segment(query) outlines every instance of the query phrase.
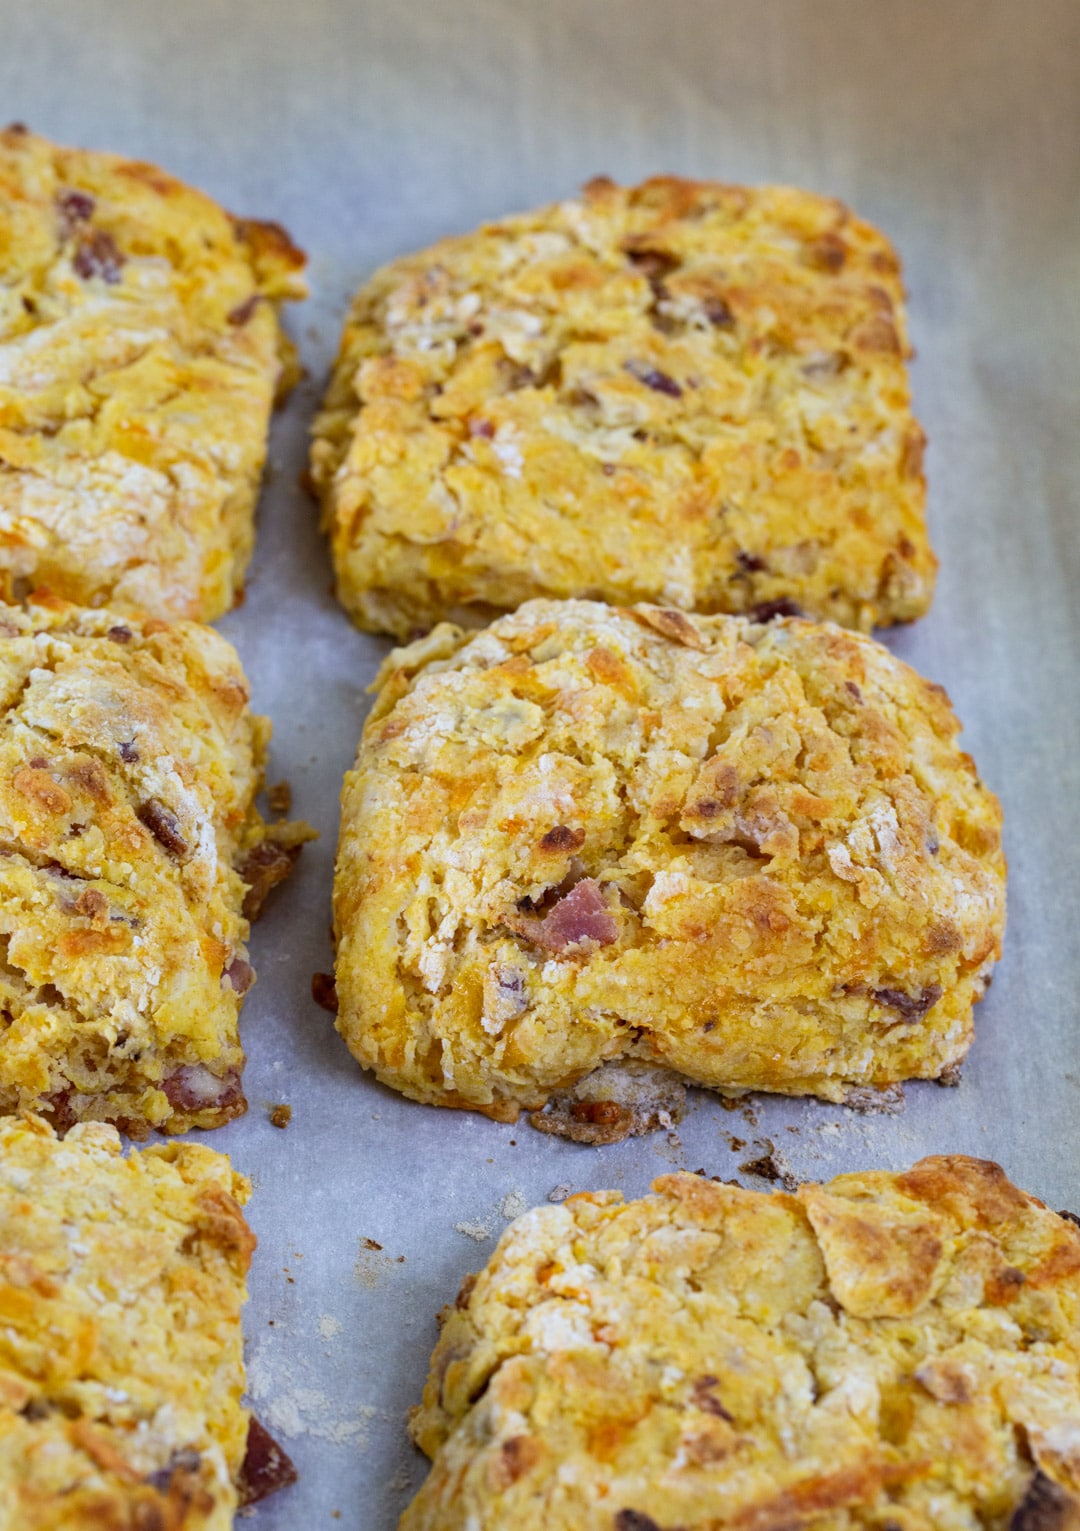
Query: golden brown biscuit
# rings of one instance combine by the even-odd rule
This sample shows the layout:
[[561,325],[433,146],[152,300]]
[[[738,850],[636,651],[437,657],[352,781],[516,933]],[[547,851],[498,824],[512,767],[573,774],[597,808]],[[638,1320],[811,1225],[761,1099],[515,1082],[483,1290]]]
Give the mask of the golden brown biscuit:
[[[843,1099],[851,1088],[940,1075],[964,1056],[972,1036],[972,1011],[1000,949],[1005,903],[999,805],[955,743],[959,726],[944,694],[868,637],[792,619],[766,625],[644,606],[630,612],[595,603],[534,601],[477,635],[446,626],[389,658],[353,771],[346,777],[335,889],[338,1027],[359,1061],[407,1096],[511,1119],[616,1059],[671,1069],[691,1082],[733,1093],[756,1089]],[[586,1092],[578,1104],[583,1136],[596,1123],[608,1134],[612,1112]]]
[[359,626],[407,637],[445,617],[473,627],[529,598],[589,596],[623,604],[646,600],[707,612],[799,611],[859,628],[913,619],[927,610],[936,567],[924,523],[923,434],[912,416],[904,358],[908,354],[898,258],[887,240],[837,201],[784,187],[746,188],[660,177],[628,190],[603,179],[587,184],[581,198],[501,221],[390,263],[354,299],[327,399],[315,427],[311,469],[332,543],[339,597]]
[[208,627],[129,618],[55,603],[0,608],[0,870],[0,1112],[36,1108],[62,1126],[87,1118],[115,1121],[133,1135],[218,1125],[245,1110],[237,1022],[243,994],[255,978],[246,953],[245,886],[260,887],[271,858],[284,870],[302,832],[289,825],[269,833],[253,806],[269,732],[269,722],[250,713],[248,685],[232,646]]
[[960,1156],[923,1159],[906,1173],[851,1174],[789,1194],[762,1195],[687,1174],[664,1175],[647,1198],[625,1204],[617,1191],[584,1194],[528,1213],[511,1225],[482,1274],[467,1279],[439,1339],[412,1433],[434,1466],[399,1526],[405,1531],[800,1531],[974,1531],[1066,1531],[1080,1523],[1080,1232],[1012,1184],[995,1164]]
[[295,378],[294,354],[277,321],[282,301],[305,296],[304,257],[276,225],[232,219],[210,199],[149,165],[106,154],[65,149],[17,127],[0,132],[0,594],[8,599],[37,584],[80,604],[142,609],[163,617],[213,619],[230,607],[240,592],[253,541],[253,519],[274,392]]
[[[122,1158],[116,1129],[103,1124],[78,1124],[62,1142],[39,1117],[0,1122],[0,1522],[7,1531],[228,1531],[239,1500],[250,1499],[251,1445],[268,1439],[240,1404],[245,1383],[239,1322],[254,1239],[240,1208],[251,1188],[225,1156],[189,1143],[156,1147]],[[291,1466],[280,1452],[278,1482],[291,1481]]]

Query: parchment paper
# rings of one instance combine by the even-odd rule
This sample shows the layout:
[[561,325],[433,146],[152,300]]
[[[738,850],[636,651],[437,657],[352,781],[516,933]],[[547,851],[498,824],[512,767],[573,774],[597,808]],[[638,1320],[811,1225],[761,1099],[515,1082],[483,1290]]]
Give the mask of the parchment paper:
[[[256,1511],[259,1531],[341,1526],[388,1531],[425,1466],[404,1438],[404,1416],[422,1388],[437,1310],[488,1254],[506,1219],[560,1187],[642,1190],[673,1164],[729,1176],[769,1138],[800,1177],[821,1178],[846,1168],[904,1165],[925,1152],[961,1150],[994,1158],[1054,1207],[1080,1205],[1080,867],[1080,528],[1080,5],[1064,0],[543,0],[365,0],[113,0],[0,0],[0,113],[59,139],[145,156],[204,187],[235,211],[281,219],[311,254],[312,299],[291,321],[310,375],[277,421],[247,604],[223,622],[276,729],[271,777],[291,780],[296,807],[323,835],[252,938],[259,981],[244,1010],[249,1116],[208,1138],[255,1179],[250,1215],[259,1238],[246,1323],[253,1403],[297,1460],[301,1483]],[[370,678],[388,645],[355,632],[333,602],[313,508],[297,486],[308,428],[349,292],[382,260],[489,217],[561,196],[598,171],[626,179],[666,170],[738,181],[784,180],[839,195],[894,236],[907,265],[918,411],[930,437],[931,522],[943,569],[933,614],[888,643],[951,692],[983,775],[1005,800],[1011,879],[1007,954],[978,1017],[978,1038],[958,1090],[911,1086],[901,1115],[862,1116],[812,1103],[757,1101],[756,1124],[700,1094],[678,1132],[594,1150],[400,1100],[362,1075],[309,995],[312,971],[330,967],[329,897],[340,779],[355,753]],[[294,1111],[287,1131],[269,1125],[268,1107],[286,1100]]]

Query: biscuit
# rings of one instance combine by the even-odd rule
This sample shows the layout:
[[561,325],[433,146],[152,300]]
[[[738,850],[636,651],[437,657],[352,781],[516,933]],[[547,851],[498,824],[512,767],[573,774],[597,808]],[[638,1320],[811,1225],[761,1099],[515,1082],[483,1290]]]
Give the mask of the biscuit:
[[275,392],[296,379],[295,359],[277,319],[282,301],[305,296],[304,257],[276,225],[230,218],[215,202],[150,165],[106,154],[66,149],[17,127],[0,132],[0,596],[10,599],[37,585],[83,605],[145,610],[160,617],[214,619],[230,607],[241,591],[254,536],[254,513]]
[[624,1203],[618,1191],[585,1194],[527,1213],[508,1228],[482,1274],[467,1280],[445,1321],[412,1431],[433,1461],[428,1478],[400,1521],[400,1531],[674,1531],[855,1531],[942,1531],[979,1526],[1025,1531],[1065,1531],[1080,1524],[1080,1234],[1074,1225],[1012,1185],[995,1163],[956,1156],[923,1159],[906,1173],[852,1173],[790,1193],[760,1194],[685,1173],[662,1176],[645,1199]]
[[[247,1486],[253,1451],[268,1439],[240,1404],[245,1384],[239,1321],[254,1239],[240,1208],[251,1188],[225,1156],[189,1143],[160,1146],[122,1158],[116,1129],[103,1124],[79,1124],[61,1142],[39,1117],[0,1122],[0,1520],[8,1531],[112,1531],[229,1531],[238,1502],[253,1497]],[[296,1476],[278,1450],[278,1483]]]
[[382,267],[355,297],[313,443],[311,468],[332,545],[339,597],[358,625],[408,638],[444,617],[474,627],[530,598],[587,596],[621,604],[650,601],[706,612],[795,611],[862,629],[917,618],[930,603],[936,566],[924,525],[923,433],[911,415],[903,293],[897,257],[886,239],[836,201],[781,186],[756,189],[659,177],[629,190],[602,179],[588,184],[580,198],[492,224]]
[[218,1125],[245,1110],[237,1022],[243,994],[255,978],[247,957],[246,885],[262,893],[273,861],[283,873],[304,831],[292,825],[269,831],[253,807],[270,725],[249,711],[247,684],[233,647],[208,627],[129,618],[53,603],[0,609],[0,1023],[0,1113],[34,1108],[63,1128],[80,1119],[110,1119],[136,1137],[155,1127],[171,1132]]
[[[338,1027],[359,1062],[408,1096],[511,1120],[615,1059],[670,1069],[690,1082],[734,1094],[754,1089],[843,1100],[851,1088],[942,1076],[964,1056],[972,1036],[972,1011],[1001,947],[1005,903],[999,805],[955,743],[958,725],[945,694],[871,639],[828,624],[690,616],[674,609],[535,600],[476,635],[446,625],[389,658],[353,771],[346,777],[335,885]],[[579,1106],[584,1131],[614,1114],[592,1093]]]

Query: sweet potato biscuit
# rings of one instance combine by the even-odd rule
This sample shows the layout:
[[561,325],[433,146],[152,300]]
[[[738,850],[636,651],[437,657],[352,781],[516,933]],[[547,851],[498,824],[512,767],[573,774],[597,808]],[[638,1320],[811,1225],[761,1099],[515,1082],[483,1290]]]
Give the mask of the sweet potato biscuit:
[[975,1531],[1065,1531],[1080,1524],[1080,1232],[985,1161],[957,1156],[924,1159],[905,1173],[866,1172],[767,1196],[683,1173],[661,1177],[649,1197],[624,1204],[618,1191],[584,1194],[526,1214],[509,1227],[483,1273],[467,1280],[442,1330],[412,1434],[435,1463],[399,1531],[675,1531],[854,1531]]
[[646,599],[697,611],[747,613],[777,604],[860,628],[917,618],[930,604],[936,566],[924,525],[923,434],[910,413],[902,287],[896,255],[884,237],[834,200],[787,188],[745,188],[659,177],[631,190],[594,180],[578,199],[493,224],[389,264],[355,298],[313,445],[312,470],[332,544],[340,599],[360,626],[406,637],[444,617],[474,626],[528,598],[588,596],[625,604]]
[[0,1112],[34,1108],[62,1127],[82,1118],[113,1120],[134,1135],[216,1125],[244,1111],[237,1021],[243,994],[255,977],[246,957],[245,883],[259,883],[271,858],[288,863],[290,826],[281,827],[287,844],[277,847],[253,806],[270,725],[249,711],[247,684],[232,646],[208,627],[129,618],[54,603],[0,611]]
[[[512,1119],[614,1059],[632,1060],[732,1094],[756,1089],[843,1099],[850,1088],[939,1075],[963,1057],[972,1037],[972,1010],[1000,948],[1005,905],[999,805],[955,743],[958,726],[945,695],[868,637],[792,618],[764,624],[648,606],[625,611],[596,603],[533,601],[478,635],[447,626],[389,657],[353,772],[346,777],[335,889],[338,1026],[357,1059],[408,1096]],[[583,1133],[614,1115],[592,1093],[580,1105]]]
[[232,219],[212,201],[151,166],[106,154],[63,149],[18,127],[0,133],[0,596],[43,584],[73,602],[145,610],[166,618],[215,618],[231,606],[240,592],[253,541],[253,518],[274,392],[296,375],[293,354],[277,320],[281,301],[304,296],[303,256],[273,224]]
[[0,1122],[0,1521],[7,1531],[227,1531],[244,1490],[243,1469],[250,1425],[240,1399],[245,1387],[239,1310],[246,1297],[245,1277],[255,1241],[240,1209],[251,1189],[223,1155],[189,1143],[160,1146],[122,1158],[116,1129],[101,1123],[79,1124],[61,1142],[39,1117]]

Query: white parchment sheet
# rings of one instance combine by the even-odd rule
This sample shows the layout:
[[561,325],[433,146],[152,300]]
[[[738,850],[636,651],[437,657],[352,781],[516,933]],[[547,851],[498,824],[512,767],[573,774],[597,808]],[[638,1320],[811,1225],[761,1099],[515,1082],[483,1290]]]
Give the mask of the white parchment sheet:
[[[805,1179],[868,1166],[901,1167],[925,1152],[962,1150],[994,1158],[1054,1207],[1080,1205],[1080,96],[1080,6],[1072,0],[508,0],[0,0],[0,119],[20,119],[53,138],[147,157],[208,190],[235,211],[282,220],[311,255],[312,298],[290,320],[309,374],[276,422],[247,603],[223,622],[275,727],[271,778],[292,781],[295,810],[322,834],[252,937],[259,981],[244,1010],[249,1116],[207,1138],[255,1180],[250,1216],[259,1238],[246,1323],[253,1403],[297,1460],[300,1484],[254,1512],[259,1531],[344,1527],[389,1531],[425,1465],[406,1443],[403,1418],[422,1387],[438,1309],[487,1255],[507,1219],[562,1186],[642,1191],[673,1164],[729,1177],[768,1138]],[[329,595],[329,568],[310,503],[298,487],[309,426],[349,293],[380,261],[492,216],[563,196],[595,172],[631,180],[659,170],[748,182],[783,180],[841,196],[893,236],[907,265],[917,408],[929,436],[930,515],[943,570],[933,614],[887,642],[950,691],[984,777],[1004,798],[1011,873],[1007,953],[978,1016],[978,1036],[959,1089],[910,1086],[901,1114],[866,1116],[797,1101],[757,1101],[756,1124],[699,1093],[678,1132],[591,1150],[471,1116],[410,1105],[363,1076],[310,996],[311,972],[330,967],[329,900],[339,787],[368,705],[364,690],[388,644],[355,632]],[[286,1100],[294,1111],[287,1131],[270,1126],[267,1107]]]

